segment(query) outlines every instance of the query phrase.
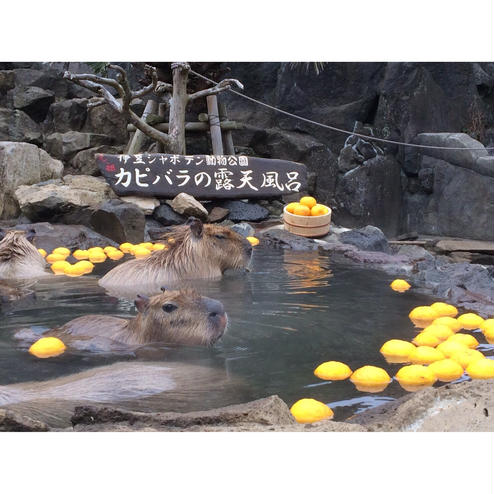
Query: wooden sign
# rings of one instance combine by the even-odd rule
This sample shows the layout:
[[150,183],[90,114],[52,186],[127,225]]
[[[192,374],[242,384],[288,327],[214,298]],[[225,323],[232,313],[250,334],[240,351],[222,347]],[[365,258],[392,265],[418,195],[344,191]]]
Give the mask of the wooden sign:
[[307,189],[307,174],[305,165],[289,161],[242,156],[224,155],[194,155],[146,154],[124,155],[97,154],[96,159],[102,174],[118,196],[130,195],[172,198],[183,191],[198,199],[268,197],[278,196]]

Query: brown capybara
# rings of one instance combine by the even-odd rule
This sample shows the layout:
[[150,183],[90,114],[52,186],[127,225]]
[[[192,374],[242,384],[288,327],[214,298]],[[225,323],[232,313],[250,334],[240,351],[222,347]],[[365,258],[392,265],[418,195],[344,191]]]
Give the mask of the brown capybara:
[[[207,346],[212,345],[224,334],[227,324],[227,317],[222,303],[216,300],[201,296],[193,290],[167,290],[150,298],[139,295],[135,301],[138,313],[134,318],[128,319],[104,315],[85,315],[72,320],[60,327],[46,332],[43,336],[53,336],[62,340],[66,346],[92,351],[105,352],[158,342],[197,346],[202,345]],[[15,335],[16,339],[33,340],[34,334],[29,330],[21,330]]]
[[228,269],[246,269],[251,259],[252,247],[244,237],[228,228],[211,224],[204,224],[198,219],[192,217],[187,220],[185,225],[175,227],[162,238],[168,241],[167,249],[156,251],[146,258],[127,261],[108,272],[98,283],[103,287],[109,289],[130,287],[150,284],[158,286],[185,279],[218,278]]
[[50,275],[45,271],[46,263],[43,257],[38,251],[31,241],[35,234],[34,230],[26,231],[11,230],[9,231],[0,231],[0,261],[0,279],[20,279],[33,278]]

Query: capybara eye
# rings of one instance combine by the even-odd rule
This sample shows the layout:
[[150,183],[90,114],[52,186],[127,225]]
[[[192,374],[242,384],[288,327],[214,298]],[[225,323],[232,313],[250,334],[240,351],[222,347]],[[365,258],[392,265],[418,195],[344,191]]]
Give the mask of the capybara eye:
[[220,234],[216,234],[215,237],[218,239],[222,240],[226,238],[225,236]]
[[169,303],[165,304],[164,304],[162,308],[164,312],[170,313],[177,309],[178,308],[176,305]]

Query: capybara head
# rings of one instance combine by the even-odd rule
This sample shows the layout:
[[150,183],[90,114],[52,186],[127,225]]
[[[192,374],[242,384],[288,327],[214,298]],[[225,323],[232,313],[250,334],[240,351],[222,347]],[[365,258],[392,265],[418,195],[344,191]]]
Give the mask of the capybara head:
[[25,278],[38,276],[44,272],[45,262],[43,258],[31,241],[35,235],[34,230],[24,231],[15,230],[3,231],[0,231],[0,271],[0,278]]
[[201,296],[193,290],[167,290],[162,287],[163,293],[149,298],[138,295],[135,304],[139,312],[136,317],[129,322],[129,330],[136,336],[140,343],[163,342],[187,345],[212,345],[224,334],[227,324],[227,317],[222,303],[216,300]]
[[184,225],[175,228],[163,236],[163,240],[170,240],[168,255],[177,265],[193,261],[218,268],[222,272],[228,269],[242,269],[247,267],[251,260],[252,250],[251,244],[241,235],[227,227],[211,224],[203,224],[198,218],[190,217]]

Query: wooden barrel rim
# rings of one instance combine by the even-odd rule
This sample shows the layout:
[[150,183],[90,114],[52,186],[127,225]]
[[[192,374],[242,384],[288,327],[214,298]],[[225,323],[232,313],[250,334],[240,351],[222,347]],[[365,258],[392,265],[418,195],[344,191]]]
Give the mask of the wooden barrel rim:
[[320,225],[299,225],[293,224],[289,222],[284,219],[284,221],[287,225],[298,228],[310,228],[308,229],[320,228],[324,227],[330,224],[330,221],[328,221],[328,223]]

